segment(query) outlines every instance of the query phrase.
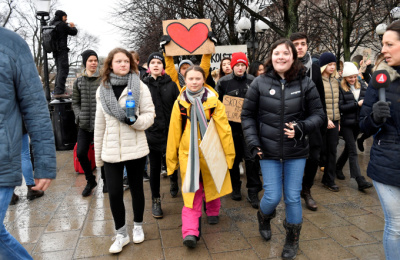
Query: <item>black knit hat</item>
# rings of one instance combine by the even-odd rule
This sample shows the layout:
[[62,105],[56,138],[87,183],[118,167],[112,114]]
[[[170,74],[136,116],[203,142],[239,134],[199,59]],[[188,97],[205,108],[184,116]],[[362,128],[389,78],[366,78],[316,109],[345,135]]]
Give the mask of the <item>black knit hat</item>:
[[152,59],[158,59],[162,62],[164,70],[166,65],[165,62],[165,60],[162,54],[158,52],[155,52],[149,55],[151,56],[148,57],[147,64],[148,68],[149,66],[149,65]]
[[58,10],[55,12],[55,16],[59,17],[60,19],[61,21],[63,16],[67,16],[67,15],[64,11],[60,10]]
[[335,63],[337,62],[336,58],[332,53],[326,52],[322,54],[319,59],[319,63],[320,67],[322,67],[330,63],[335,62]]
[[96,52],[92,50],[88,49],[89,50],[85,50],[81,55],[82,57],[82,61],[85,68],[86,68],[86,63],[89,57],[92,56],[96,56],[97,60],[98,58],[98,56]]

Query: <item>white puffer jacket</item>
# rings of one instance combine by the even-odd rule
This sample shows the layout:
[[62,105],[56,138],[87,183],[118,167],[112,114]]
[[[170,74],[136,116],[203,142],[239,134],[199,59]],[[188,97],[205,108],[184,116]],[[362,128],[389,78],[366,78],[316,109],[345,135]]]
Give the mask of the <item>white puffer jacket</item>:
[[[148,88],[144,83],[140,82],[140,99],[138,108],[136,112],[137,120],[134,124],[130,126],[107,114],[103,109],[100,99],[100,89],[99,87],[96,93],[96,99],[97,103],[94,134],[95,158],[97,167],[103,166],[104,162],[115,163],[141,158],[147,155],[149,151],[145,130],[153,124],[155,116],[155,108]],[[125,88],[122,93],[118,101],[118,102],[121,107],[125,107],[127,95],[127,88]]]

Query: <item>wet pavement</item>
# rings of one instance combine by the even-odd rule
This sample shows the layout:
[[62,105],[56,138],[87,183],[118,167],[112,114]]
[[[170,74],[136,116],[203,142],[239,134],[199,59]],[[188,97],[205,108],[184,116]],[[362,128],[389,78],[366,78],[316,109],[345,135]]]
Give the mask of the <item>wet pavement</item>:
[[[277,217],[272,220],[272,240],[267,242],[259,236],[256,212],[245,199],[246,191],[242,188],[243,201],[231,201],[229,196],[223,197],[219,224],[211,226],[206,223],[205,214],[202,223],[202,237],[194,250],[190,250],[183,246],[181,234],[181,211],[183,204],[181,193],[177,198],[170,198],[168,178],[161,178],[162,207],[165,218],[157,220],[151,216],[151,196],[149,182],[144,183],[146,200],[144,219],[145,242],[138,244],[129,243],[120,254],[112,255],[108,253],[114,233],[114,226],[107,194],[102,193],[103,184],[98,173],[99,184],[92,196],[84,198],[81,193],[86,183],[84,175],[75,173],[73,166],[73,151],[57,151],[57,176],[43,197],[32,201],[26,199],[26,186],[17,187],[16,192],[20,197],[18,204],[9,207],[5,220],[6,227],[15,238],[22,243],[34,259],[78,259],[82,258],[97,259],[267,259],[280,258],[285,236],[282,224],[284,217],[284,204],[280,203],[277,210]],[[382,240],[384,224],[383,214],[377,194],[373,188],[360,192],[354,179],[350,179],[348,165],[343,170],[347,180],[337,180],[340,191],[335,193],[324,189],[321,183],[322,172],[318,172],[312,192],[313,197],[318,203],[318,211],[314,212],[306,209],[302,199],[304,222],[300,238],[300,249],[296,259],[314,259],[318,260],[341,259],[384,259]],[[132,240],[133,217],[130,191],[126,191],[124,196],[129,234]],[[367,140],[366,152],[359,154],[360,167],[364,176],[368,162],[371,140]],[[338,149],[338,153],[342,151],[343,141]],[[243,187],[245,187],[245,179],[242,175]]]

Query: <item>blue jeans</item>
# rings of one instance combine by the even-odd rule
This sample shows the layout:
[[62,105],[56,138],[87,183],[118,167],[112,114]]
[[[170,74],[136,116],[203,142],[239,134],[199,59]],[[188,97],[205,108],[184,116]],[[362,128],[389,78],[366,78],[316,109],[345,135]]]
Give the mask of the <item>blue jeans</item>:
[[260,160],[261,171],[262,170],[264,194],[260,203],[260,208],[263,214],[271,214],[280,202],[282,195],[282,188],[283,186],[283,191],[286,210],[286,221],[291,224],[298,224],[302,223],[302,210],[300,194],[302,187],[302,182],[306,158],[300,159],[290,159],[281,161],[279,160]]
[[379,182],[373,181],[374,186],[376,190],[380,200],[384,214],[385,220],[385,225],[383,237],[383,243],[386,259],[387,260],[396,260],[400,259],[400,199],[400,187],[383,184]]
[[0,259],[11,259],[22,260],[33,259],[22,245],[7,231],[4,225],[4,221],[5,215],[9,205],[15,187],[0,187],[0,219],[1,223],[0,230]]
[[22,172],[25,179],[26,185],[35,185],[33,174],[33,171],[31,159],[30,155],[29,138],[28,134],[24,134],[22,137],[22,141],[21,160]]

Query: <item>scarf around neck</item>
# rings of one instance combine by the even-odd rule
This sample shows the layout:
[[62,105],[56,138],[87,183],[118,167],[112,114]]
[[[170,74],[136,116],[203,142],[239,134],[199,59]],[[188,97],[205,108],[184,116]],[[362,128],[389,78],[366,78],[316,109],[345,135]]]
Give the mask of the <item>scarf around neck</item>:
[[204,85],[199,91],[193,92],[186,88],[186,96],[189,102],[192,104],[190,114],[190,138],[189,155],[185,178],[182,189],[183,193],[195,192],[199,189],[200,171],[200,163],[198,141],[198,132],[197,122],[199,122],[200,134],[202,140],[207,128],[207,121],[201,99],[205,91]]
[[311,56],[309,52],[305,52],[307,53],[301,58],[300,59],[300,60],[304,66],[305,66],[307,71],[306,72],[310,71],[310,78],[312,78],[312,68],[311,70],[312,65],[312,61]]
[[136,115],[138,105],[140,100],[140,81],[139,76],[135,73],[129,73],[124,76],[118,76],[114,73],[110,73],[110,78],[108,86],[106,88],[101,82],[100,89],[100,98],[102,106],[105,112],[110,115],[116,118],[121,122],[125,122],[126,114],[126,107],[120,107],[117,100],[113,90],[111,86],[120,86],[127,85],[128,90],[132,90],[132,95],[135,101],[135,104],[137,104],[134,109]]

